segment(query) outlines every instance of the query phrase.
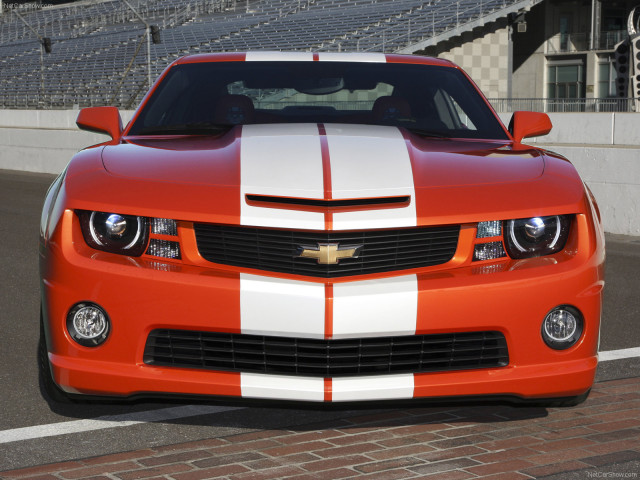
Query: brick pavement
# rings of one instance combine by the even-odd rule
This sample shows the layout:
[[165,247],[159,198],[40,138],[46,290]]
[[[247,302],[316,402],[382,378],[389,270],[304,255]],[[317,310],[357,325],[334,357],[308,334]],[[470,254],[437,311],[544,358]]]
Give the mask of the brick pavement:
[[418,407],[373,414],[363,414],[323,423],[298,426],[293,429],[258,431],[218,438],[4,472],[0,472],[0,478],[28,480],[118,479],[122,480],[157,479],[192,480],[219,478],[231,480],[260,479],[334,479],[351,477],[378,479],[430,478],[440,480],[459,480],[481,478],[497,480],[540,478],[640,478],[640,377],[597,383],[586,403],[574,408],[554,409],[494,406]]

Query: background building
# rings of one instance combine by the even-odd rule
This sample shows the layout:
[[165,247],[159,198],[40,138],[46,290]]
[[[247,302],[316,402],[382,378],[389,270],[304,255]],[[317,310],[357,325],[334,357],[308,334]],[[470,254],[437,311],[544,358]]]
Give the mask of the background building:
[[638,16],[633,13],[640,0],[427,0],[186,0],[178,3],[172,0],[86,0],[58,5],[37,1],[12,1],[0,17],[0,108],[57,108],[109,104],[131,109],[139,102],[149,83],[173,60],[187,53],[248,50],[376,51],[425,54],[447,58],[463,66],[499,111],[520,109],[550,111],[637,111],[633,97],[640,97],[633,63],[635,30]]
[[[621,91],[619,85],[615,51],[616,45],[629,40],[628,21],[631,15],[633,25],[637,19],[633,12],[639,2],[635,0],[545,0],[471,31],[427,47],[422,50],[426,54],[443,57],[465,66],[484,92],[503,110],[508,99],[537,99],[529,101],[508,102],[526,108],[564,111],[569,110],[628,110],[635,107],[626,98],[634,97],[632,85]],[[631,66],[623,77],[627,80],[634,70]]]

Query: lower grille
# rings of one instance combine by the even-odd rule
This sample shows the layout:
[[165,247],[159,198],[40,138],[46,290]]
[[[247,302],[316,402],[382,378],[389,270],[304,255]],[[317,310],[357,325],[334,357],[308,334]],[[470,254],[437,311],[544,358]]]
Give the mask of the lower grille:
[[506,341],[502,333],[493,331],[479,332],[328,340],[159,329],[151,332],[147,341],[144,354],[144,363],[151,365],[242,372],[330,377],[403,373],[414,373],[501,367],[506,366],[509,361]]

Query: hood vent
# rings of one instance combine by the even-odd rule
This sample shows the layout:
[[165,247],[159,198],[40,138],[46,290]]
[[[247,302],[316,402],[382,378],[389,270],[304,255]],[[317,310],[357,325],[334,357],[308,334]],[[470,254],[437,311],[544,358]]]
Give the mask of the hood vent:
[[271,196],[252,194],[246,194],[246,203],[253,206],[267,206],[271,208],[306,207],[310,210],[325,209],[341,209],[354,210],[373,207],[384,208],[400,208],[410,205],[411,196],[374,197],[370,198],[338,199],[322,199],[287,197]]

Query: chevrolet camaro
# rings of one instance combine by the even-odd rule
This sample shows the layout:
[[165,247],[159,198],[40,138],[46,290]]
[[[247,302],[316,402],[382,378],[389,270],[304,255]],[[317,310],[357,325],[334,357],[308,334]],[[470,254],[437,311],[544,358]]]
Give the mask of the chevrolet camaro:
[[52,184],[45,199],[40,230],[41,340],[38,354],[45,390],[54,400],[171,395],[309,402],[399,401],[405,399],[499,399],[562,405],[577,404],[588,396],[596,372],[603,285],[604,239],[597,202],[570,162],[556,153],[521,143],[524,138],[548,134],[552,124],[545,113],[515,112],[507,128],[463,70],[448,61],[424,57],[362,53],[251,52],[186,56],[172,63],[154,84],[126,127],[114,106],[81,109],[76,122],[81,129],[108,134],[112,140],[81,150]]

